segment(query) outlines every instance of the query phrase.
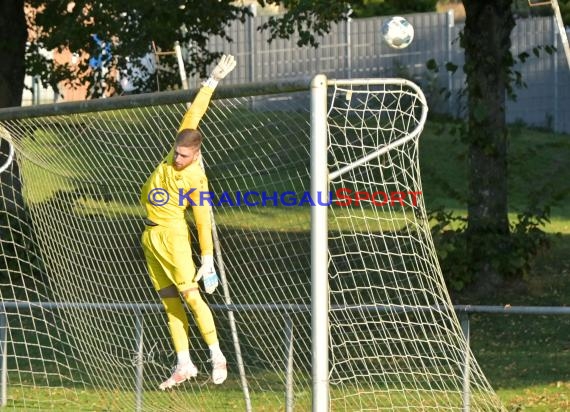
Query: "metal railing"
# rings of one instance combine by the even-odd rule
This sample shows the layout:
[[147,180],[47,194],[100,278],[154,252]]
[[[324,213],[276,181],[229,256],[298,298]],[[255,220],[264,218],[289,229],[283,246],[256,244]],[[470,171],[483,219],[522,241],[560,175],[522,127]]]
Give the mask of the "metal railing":
[[[111,310],[131,312],[135,319],[135,336],[137,352],[136,357],[137,361],[135,375],[135,408],[137,412],[143,410],[144,342],[144,322],[143,313],[164,311],[162,304],[59,302],[20,301],[0,302],[0,406],[4,407],[7,403],[8,378],[7,361],[8,356],[7,349],[8,324],[7,319],[9,310],[54,309]],[[468,345],[470,337],[470,315],[475,313],[484,314],[534,315],[570,315],[570,307],[546,306],[519,306],[463,305],[454,305],[453,309],[457,314]],[[285,403],[287,412],[293,411],[294,405],[293,380],[293,351],[294,333],[293,322],[291,316],[285,316],[285,321],[283,327],[285,334],[284,346],[287,357],[284,367],[286,371]],[[237,312],[266,311],[282,312],[286,314],[297,312],[310,312],[312,305],[292,304],[234,304],[232,305],[211,305],[211,309],[217,311],[232,311]],[[354,307],[354,310],[373,312],[406,312],[415,311],[446,310],[446,307],[436,306],[415,307],[392,305],[388,306],[378,305]],[[465,354],[464,373],[463,398],[462,411],[466,412],[470,410],[469,374],[470,356],[469,351]]]

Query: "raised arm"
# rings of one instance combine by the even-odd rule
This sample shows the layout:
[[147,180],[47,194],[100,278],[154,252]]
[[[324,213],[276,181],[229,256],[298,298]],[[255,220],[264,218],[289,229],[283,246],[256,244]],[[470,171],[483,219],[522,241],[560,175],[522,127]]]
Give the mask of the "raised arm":
[[210,76],[203,84],[190,107],[185,114],[179,127],[178,132],[184,129],[197,129],[199,123],[208,108],[212,95],[219,81],[226,77],[236,66],[235,58],[231,55],[223,55],[218,63],[213,70]]
[[178,133],[185,129],[197,129],[200,121],[206,112],[210,102],[214,89],[209,86],[203,85],[196,96],[194,100],[186,112],[178,129]]
[[[204,285],[206,293],[213,293],[218,286],[219,280],[214,266],[212,234],[211,209],[210,205],[201,205],[195,201],[196,206],[193,206],[193,212],[197,228],[199,241],[201,252],[201,267],[198,269],[195,280],[197,281],[203,278]],[[236,62],[233,56],[224,54],[213,70],[209,78],[205,81],[190,108],[184,117],[178,132],[184,129],[196,129],[208,106],[213,92],[219,81],[226,77],[236,66]],[[202,192],[207,190],[207,179],[205,174],[199,179]]]

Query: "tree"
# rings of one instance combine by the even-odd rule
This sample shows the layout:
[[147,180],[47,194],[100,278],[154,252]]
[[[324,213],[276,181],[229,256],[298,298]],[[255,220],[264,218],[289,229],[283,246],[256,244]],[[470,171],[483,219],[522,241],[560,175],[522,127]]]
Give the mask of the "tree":
[[[509,259],[512,253],[516,258],[520,253],[511,236],[508,214],[507,168],[508,134],[506,119],[506,97],[514,97],[514,87],[523,83],[520,76],[513,68],[516,60],[510,51],[510,37],[515,24],[512,6],[514,0],[463,0],[466,13],[466,25],[461,37],[461,44],[465,51],[464,71],[466,75],[468,112],[465,138],[468,148],[468,213],[466,238],[468,255],[466,259],[477,288],[481,293],[487,293],[495,289],[504,279],[504,275],[511,270]],[[272,22],[280,31],[274,28],[274,33],[287,34],[294,26]],[[297,14],[294,8],[291,12],[290,22],[303,21],[304,14]],[[334,9],[333,13],[338,14],[339,10]],[[529,249],[527,244],[522,247]]]
[[[515,14],[524,17],[537,15],[540,16],[552,15],[552,8],[548,1],[541,0],[532,0],[532,4],[540,4],[537,6],[529,6],[529,0],[513,0],[513,9]],[[558,0],[559,7],[561,12],[562,18],[566,26],[570,26],[570,0]]]
[[388,15],[410,13],[417,13],[435,10],[438,0],[363,0],[362,4],[354,4],[354,17],[367,17],[383,15]]
[[564,22],[566,26],[570,26],[570,0],[559,0],[559,5],[563,19]]
[[287,11],[284,15],[270,18],[268,23],[260,26],[260,30],[270,30],[270,41],[276,38],[287,38],[292,34],[296,32],[300,35],[299,46],[308,45],[318,46],[318,37],[328,33],[331,23],[336,23],[352,15],[358,17],[381,15],[387,15],[396,13],[407,13],[431,11],[435,10],[437,0],[358,0],[352,1],[300,0],[258,0],[263,5],[268,4],[283,5]]
[[468,210],[467,245],[473,272],[480,289],[496,286],[501,280],[500,268],[494,262],[501,256],[509,253],[509,232],[507,185],[507,148],[508,134],[506,122],[506,102],[507,92],[512,90],[512,68],[514,60],[510,50],[511,43],[510,36],[515,23],[511,9],[512,0],[463,0],[466,13],[465,26],[461,41],[465,51],[465,69],[468,99],[468,113],[466,138],[468,147]]
[[[235,5],[227,0],[217,2],[214,8],[210,0],[200,0],[169,2],[160,1],[116,0],[97,2],[82,0],[55,2],[40,0],[27,0],[31,7],[37,11],[32,26],[34,32],[27,54],[26,62],[29,74],[38,74],[44,82],[54,85],[61,81],[66,81],[75,86],[87,83],[91,84],[90,94],[96,97],[104,92],[98,87],[104,79],[111,86],[116,78],[115,73],[104,71],[97,61],[112,60],[112,65],[132,75],[135,70],[143,72],[137,84],[142,90],[156,90],[152,85],[153,76],[143,76],[150,70],[139,61],[151,51],[151,44],[162,50],[172,50],[175,41],[193,45],[188,49],[187,68],[190,73],[202,72],[217,55],[210,53],[207,48],[208,39],[214,35],[229,39],[224,29],[234,20],[243,20],[248,13],[247,9]],[[46,58],[42,50],[63,50],[66,48],[88,58],[79,59],[77,66],[54,64],[53,60]],[[164,84],[171,85],[178,81],[176,72],[162,72]]]
[[6,107],[20,105],[22,92],[24,84],[25,66],[25,47],[27,39],[26,22],[24,12],[24,0],[0,0],[0,60],[2,63],[0,66],[0,107]]

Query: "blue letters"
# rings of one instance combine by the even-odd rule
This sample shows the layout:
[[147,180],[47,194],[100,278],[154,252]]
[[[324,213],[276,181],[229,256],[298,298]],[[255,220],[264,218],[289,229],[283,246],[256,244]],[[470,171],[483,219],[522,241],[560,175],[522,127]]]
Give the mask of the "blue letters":
[[332,199],[333,195],[332,191],[328,192],[324,192],[328,194],[328,200],[326,203],[322,203],[322,199],[321,195],[323,195],[323,193],[319,191],[318,193],[317,191],[317,202],[319,206],[330,206],[332,203]]
[[230,196],[228,192],[222,192],[222,194],[216,204],[218,207],[222,205],[222,203],[228,203],[229,206],[234,206],[234,203]]
[[251,206],[255,206],[259,205],[259,201],[255,202],[249,202],[248,199],[250,195],[260,196],[259,195],[259,193],[255,191],[249,191],[245,193],[243,198],[246,205]]
[[197,188],[193,188],[188,191],[189,192],[183,193],[183,189],[179,188],[179,196],[178,205],[180,206],[184,206],[184,198],[188,201],[191,206],[196,206],[196,203],[192,200],[190,196],[196,189]]
[[285,206],[295,206],[297,201],[296,194],[295,192],[290,191],[288,192],[283,192],[280,197],[281,203]]
[[210,206],[213,206],[213,202],[214,194],[213,192],[205,191],[201,192],[200,193],[200,205],[203,206],[205,201],[208,202]]
[[278,201],[278,194],[276,191],[272,192],[272,196],[268,196],[267,193],[268,192],[263,191],[262,193],[261,191],[262,199],[262,206],[266,207],[267,205],[267,201],[269,200],[273,201],[273,206],[277,206],[279,202]]
[[315,204],[309,192],[305,191],[302,196],[299,202],[298,206],[301,206],[305,204],[305,203],[309,203],[311,206],[315,206]]

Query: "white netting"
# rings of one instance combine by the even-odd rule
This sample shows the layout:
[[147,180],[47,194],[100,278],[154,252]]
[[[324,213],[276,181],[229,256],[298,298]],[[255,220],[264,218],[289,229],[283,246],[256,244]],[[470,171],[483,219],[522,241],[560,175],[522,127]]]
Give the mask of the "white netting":
[[[7,343],[7,406],[16,409],[223,411],[251,407],[256,411],[285,410],[287,392],[297,411],[311,409],[310,274],[310,206],[294,206],[309,188],[309,105],[307,92],[214,100],[201,125],[205,137],[204,160],[211,187],[218,201],[225,192],[231,200],[214,208],[227,282],[226,296],[221,289],[206,298],[212,307],[231,375],[223,386],[214,386],[208,379],[208,352],[191,320],[191,352],[200,370],[199,377],[165,394],[156,389],[175,363],[163,310],[147,276],[140,244],[144,213],[138,202],[141,184],[170,149],[186,102],[110,110],[1,121],[2,132],[16,147],[16,162],[0,175],[0,192],[3,204],[0,214],[0,289],[3,341]],[[466,345],[447,297],[429,234],[422,198],[418,195],[418,207],[398,204],[373,207],[365,200],[357,207],[331,206],[330,232],[331,338],[331,410],[436,410],[461,408]],[[337,93],[330,114],[330,170],[359,159],[371,149],[408,134],[418,117],[417,97],[407,91],[400,100],[394,93],[372,88],[364,94]],[[417,158],[417,138],[342,175],[333,182],[332,191],[341,187],[369,191],[421,191]],[[474,361],[469,361],[472,410],[497,410],[494,396]],[[250,204],[237,200],[248,191]],[[246,374],[240,377],[240,361]],[[232,319],[237,333],[232,335]]]
[[[17,152],[17,161],[1,176],[4,207],[0,223],[2,234],[1,298],[5,305],[8,336],[8,407],[44,410],[70,405],[73,410],[131,410],[137,401],[146,410],[188,410],[189,403],[197,410],[226,410],[244,406],[235,345],[232,340],[228,311],[219,307],[229,300],[220,292],[205,298],[213,305],[222,347],[229,361],[230,378],[222,388],[213,386],[209,380],[208,352],[191,320],[191,351],[200,371],[198,379],[168,394],[157,392],[157,385],[169,375],[175,362],[164,312],[147,276],[140,243],[144,215],[137,199],[146,177],[169,150],[186,105],[182,103],[59,116],[40,117],[3,122],[5,136],[9,136]],[[309,243],[308,208],[246,206],[222,206],[214,208],[232,302],[268,306],[234,312],[252,406],[256,410],[272,410],[285,400],[286,331],[293,322],[305,330],[309,315],[304,307],[298,312],[280,310],[271,304],[308,302]],[[235,200],[237,193],[303,190],[308,183],[308,117],[306,95],[291,95],[219,100],[213,103],[201,126],[205,136],[204,158],[211,188],[219,196],[225,191]],[[296,371],[303,386],[310,366],[310,342],[296,331]],[[134,396],[138,387],[143,389],[143,400]],[[250,203],[261,198],[248,197]]]
[[[332,410],[458,410],[469,401],[473,410],[499,410],[500,406],[492,390],[475,362],[468,358],[469,350],[446,290],[432,240],[424,203],[420,176],[418,152],[419,137],[427,109],[424,95],[409,82],[396,79],[373,83],[335,82],[328,115],[329,143],[329,166],[334,203],[345,207],[330,207],[329,241],[330,261],[329,267],[331,351],[332,360],[331,381]],[[367,156],[372,158],[357,167],[350,166]],[[465,390],[467,383],[470,388],[470,396]]]

